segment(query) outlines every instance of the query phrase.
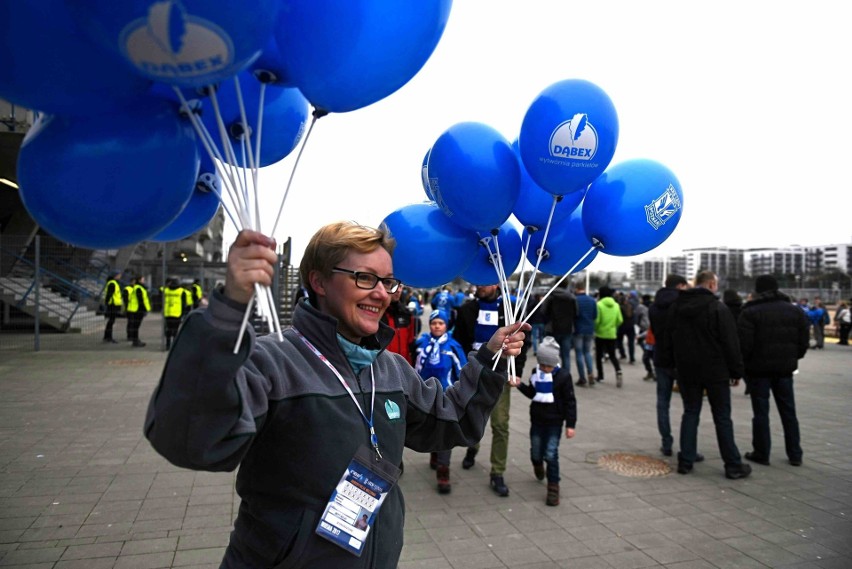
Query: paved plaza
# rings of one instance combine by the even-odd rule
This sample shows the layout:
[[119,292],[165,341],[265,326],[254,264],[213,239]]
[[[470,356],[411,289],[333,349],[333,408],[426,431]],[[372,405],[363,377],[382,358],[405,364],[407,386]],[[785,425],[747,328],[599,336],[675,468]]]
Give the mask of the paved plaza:
[[[670,474],[643,478],[616,473],[598,466],[598,458],[621,451],[661,459],[655,416],[655,383],[643,381],[642,365],[625,365],[624,387],[616,390],[610,366],[607,381],[593,389],[577,389],[578,413],[577,436],[561,443],[562,503],[557,507],[544,506],[545,484],[535,479],[528,457],[528,399],[513,391],[507,498],[497,497],[488,487],[490,427],[474,468],[461,470],[462,448],[453,452],[452,494],[438,496],[427,456],[407,451],[401,483],[407,502],[406,537],[400,569],[555,568],[746,568],[849,569],[852,562],[852,349],[828,343],[824,351],[809,351],[795,380],[804,452],[804,466],[792,467],[785,460],[779,417],[772,408],[773,466],[754,465],[751,478],[735,481],[725,479],[708,406],[704,407],[698,445],[707,458],[689,475]],[[142,435],[144,412],[166,357],[155,336],[144,349],[134,349],[124,344],[87,351],[0,352],[0,566],[22,569],[74,569],[217,568],[238,503],[232,473],[198,473],[173,467],[153,451]],[[735,434],[741,453],[750,450],[750,403],[741,386],[733,391]],[[674,429],[679,425],[681,403],[676,395],[672,405]]]

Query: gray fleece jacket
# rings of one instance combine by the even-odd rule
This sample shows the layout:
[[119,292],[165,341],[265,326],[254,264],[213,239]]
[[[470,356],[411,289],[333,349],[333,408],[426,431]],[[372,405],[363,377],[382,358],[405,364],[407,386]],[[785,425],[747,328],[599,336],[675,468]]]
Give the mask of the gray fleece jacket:
[[[357,408],[335,375],[291,330],[285,330],[283,343],[274,336],[256,337],[250,328],[237,354],[232,354],[245,308],[215,292],[207,309],[193,312],[182,327],[149,406],[144,431],[154,448],[174,465],[195,470],[227,471],[239,468],[236,485],[241,503],[226,558],[228,567],[258,567],[330,569],[363,568],[395,569],[403,543],[404,501],[398,485],[388,495],[359,558],[314,534],[320,516],[338,481],[360,445],[370,446],[369,430]],[[473,444],[480,440],[491,411],[505,386],[505,370],[491,371],[491,352],[484,347],[472,355],[458,382],[445,391],[434,378],[424,382],[403,357],[385,350],[394,332],[382,323],[379,332],[362,343],[364,347],[381,350],[372,366],[376,383],[374,421],[382,456],[394,464],[400,464],[404,446],[423,453]],[[337,320],[301,302],[295,310],[293,324],[333,365],[345,379],[368,417],[371,403],[371,372],[368,366],[356,376],[336,339]]]

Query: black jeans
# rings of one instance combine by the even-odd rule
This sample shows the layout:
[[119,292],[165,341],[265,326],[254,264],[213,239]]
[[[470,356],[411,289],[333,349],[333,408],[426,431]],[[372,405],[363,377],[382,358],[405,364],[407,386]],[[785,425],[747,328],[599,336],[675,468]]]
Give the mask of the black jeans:
[[703,398],[703,392],[706,388],[715,427],[717,441],[721,455],[727,470],[739,466],[742,462],[740,454],[735,442],[731,410],[730,386],[727,382],[685,383],[679,380],[680,393],[683,401],[684,409],[680,430],[680,452],[678,456],[679,463],[690,466],[694,463],[697,452],[697,433]]
[[603,360],[604,352],[608,355],[616,373],[620,373],[621,369],[620,364],[616,355],[616,339],[607,339],[596,337],[595,340],[595,351],[597,374],[598,379],[604,379]]
[[786,454],[790,460],[801,460],[802,456],[799,427],[796,412],[792,376],[778,378],[749,378],[748,381],[754,417],[752,422],[753,430],[752,444],[755,453],[759,458],[769,459],[771,447],[771,439],[769,415],[769,397],[771,391],[780,415],[784,433]]

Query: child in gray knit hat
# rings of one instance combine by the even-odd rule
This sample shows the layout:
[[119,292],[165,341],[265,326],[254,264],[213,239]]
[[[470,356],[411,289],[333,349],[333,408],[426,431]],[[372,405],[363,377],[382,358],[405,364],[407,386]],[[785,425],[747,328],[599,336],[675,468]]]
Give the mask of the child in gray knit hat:
[[547,336],[540,343],[536,357],[538,364],[533,373],[529,383],[518,384],[518,390],[532,400],[530,407],[530,427],[531,459],[536,478],[541,481],[547,476],[547,490],[546,505],[555,506],[559,504],[559,462],[558,449],[564,422],[566,438],[574,438],[577,415],[576,402],[570,370],[560,368],[561,362],[560,348],[558,343],[553,337]]

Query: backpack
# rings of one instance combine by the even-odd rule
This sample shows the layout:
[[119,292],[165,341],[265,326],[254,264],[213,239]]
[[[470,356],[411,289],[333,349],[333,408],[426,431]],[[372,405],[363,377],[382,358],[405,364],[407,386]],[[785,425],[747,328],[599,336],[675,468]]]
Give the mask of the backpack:
[[629,301],[625,301],[621,306],[622,313],[624,321],[632,321],[634,313],[633,305]]

